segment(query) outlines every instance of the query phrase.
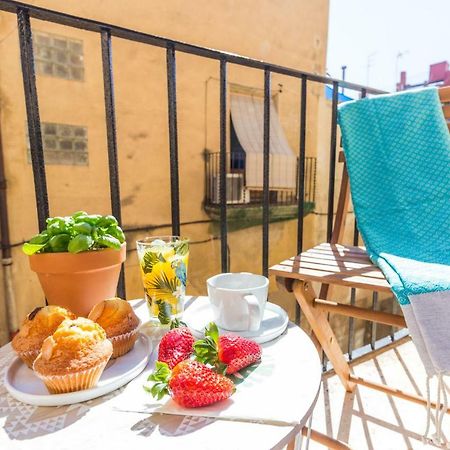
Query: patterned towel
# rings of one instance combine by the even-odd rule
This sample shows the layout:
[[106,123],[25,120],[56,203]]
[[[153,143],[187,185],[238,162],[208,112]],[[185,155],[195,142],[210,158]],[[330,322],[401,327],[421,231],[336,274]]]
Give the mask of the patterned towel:
[[[349,174],[353,204],[360,231],[370,257],[381,269],[389,282],[402,308],[412,338],[416,345],[429,377],[437,375],[439,379],[438,402],[441,396],[446,411],[448,389],[443,376],[450,370],[450,137],[436,88],[427,88],[345,103],[339,106],[338,118],[343,138],[343,144]],[[440,427],[445,413],[442,407],[437,412],[437,433],[441,443],[446,442]]]

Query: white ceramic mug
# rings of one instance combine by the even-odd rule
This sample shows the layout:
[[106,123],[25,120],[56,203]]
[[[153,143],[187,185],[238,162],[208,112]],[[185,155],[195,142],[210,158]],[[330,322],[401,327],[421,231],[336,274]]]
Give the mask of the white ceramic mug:
[[269,280],[264,276],[248,273],[224,273],[212,277],[207,280],[208,293],[212,308],[215,323],[221,328],[232,331],[254,331],[259,330],[263,316],[265,305],[267,301]]

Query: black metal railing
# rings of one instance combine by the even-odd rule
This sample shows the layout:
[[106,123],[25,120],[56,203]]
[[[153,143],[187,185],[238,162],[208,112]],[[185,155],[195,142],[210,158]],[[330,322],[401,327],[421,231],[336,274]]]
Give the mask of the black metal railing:
[[[247,175],[249,171],[253,181],[258,176],[255,172],[259,169],[255,166],[247,166],[246,152],[205,152],[205,206],[217,207],[221,206],[220,163],[221,157],[225,156],[225,163],[227,167],[226,178],[226,202],[228,207],[240,207],[260,205],[263,203],[263,195],[262,186],[252,186],[247,183]],[[292,172],[291,161],[287,161],[286,164],[270,165],[270,174],[275,175],[276,180],[282,181],[279,186],[269,186],[269,204],[273,206],[298,206],[299,197],[310,206],[309,211],[315,202],[316,188],[316,180],[317,158],[313,157],[305,157],[305,163],[303,167],[303,174],[299,174],[300,166],[298,157],[296,161],[296,181],[294,186],[283,186],[282,182],[291,178]],[[299,185],[298,180],[305,180]]]
[[[271,74],[279,74],[299,80],[300,102],[299,106],[300,122],[298,156],[297,185],[295,194],[290,200],[298,204],[297,225],[297,252],[303,251],[304,225],[303,221],[305,204],[315,190],[311,185],[311,159],[306,157],[306,144],[308,88],[313,83],[332,86],[331,118],[329,123],[330,133],[327,221],[327,239],[330,240],[333,223],[336,161],[337,119],[338,92],[340,88],[354,91],[361,96],[380,94],[382,91],[357,84],[212,49],[198,46],[113,25],[46,9],[10,0],[0,0],[0,10],[14,14],[17,18],[24,89],[38,221],[41,231],[45,226],[45,220],[49,214],[45,164],[42,140],[38,93],[36,87],[35,67],[30,19],[36,19],[79,29],[97,34],[101,43],[109,172],[109,182],[112,212],[121,222],[120,185],[120,176],[118,164],[118,154],[120,150],[117,143],[113,69],[113,37],[166,49],[169,147],[170,165],[171,217],[172,232],[176,235],[180,234],[180,214],[177,117],[177,83],[176,60],[178,52],[218,61],[220,93],[218,100],[220,105],[220,150],[215,172],[218,177],[218,203],[220,210],[221,267],[224,272],[229,270],[227,211],[229,198],[227,176],[230,172],[227,151],[227,115],[229,110],[227,73],[229,64],[260,70],[264,76],[263,168],[260,201],[263,210],[262,219],[262,273],[267,276],[269,264],[269,210],[274,193],[270,186],[270,120]],[[125,297],[124,278],[122,274],[117,294]],[[349,346],[350,351],[353,343],[350,337]],[[349,327],[354,328],[352,318]],[[377,303],[374,297],[373,306]],[[352,302],[355,296],[353,291]]]

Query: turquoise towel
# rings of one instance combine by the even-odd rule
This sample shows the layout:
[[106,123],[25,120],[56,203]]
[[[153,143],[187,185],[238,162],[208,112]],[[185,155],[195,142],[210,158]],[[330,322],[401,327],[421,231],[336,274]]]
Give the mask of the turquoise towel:
[[370,258],[378,265],[390,283],[393,291],[402,307],[408,327],[429,376],[439,375],[440,390],[446,396],[446,386],[442,376],[450,371],[450,137],[436,88],[428,88],[344,103],[339,107],[338,120],[342,132],[343,144],[350,181],[352,199],[359,228]]
[[[341,104],[338,115],[351,185],[352,197],[360,231],[370,257],[380,266],[391,283],[400,303],[409,303],[408,297],[410,293],[450,289],[450,138],[436,88],[430,88],[417,91],[409,91]],[[418,262],[428,263],[422,266]]]

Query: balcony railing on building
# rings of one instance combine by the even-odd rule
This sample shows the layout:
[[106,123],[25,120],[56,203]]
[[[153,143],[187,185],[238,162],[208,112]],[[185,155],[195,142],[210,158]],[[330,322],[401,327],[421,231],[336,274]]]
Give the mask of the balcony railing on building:
[[[256,205],[261,206],[263,199],[263,185],[249,184],[248,179],[258,180],[258,169],[256,165],[252,167],[247,166],[246,152],[227,152],[227,167],[226,178],[227,206],[232,207],[251,207]],[[295,185],[291,186],[283,181],[288,179],[292,168],[285,164],[271,164],[270,172],[277,184],[270,183],[269,190],[269,203],[273,206],[297,206],[299,197],[298,175],[295,178]],[[205,153],[206,186],[205,207],[220,207],[220,152],[206,152]],[[316,168],[317,160],[313,157],[305,157],[305,187],[304,200],[308,212],[314,207],[316,186]],[[299,167],[297,158],[294,170],[297,175]],[[249,175],[249,171],[254,172]]]

